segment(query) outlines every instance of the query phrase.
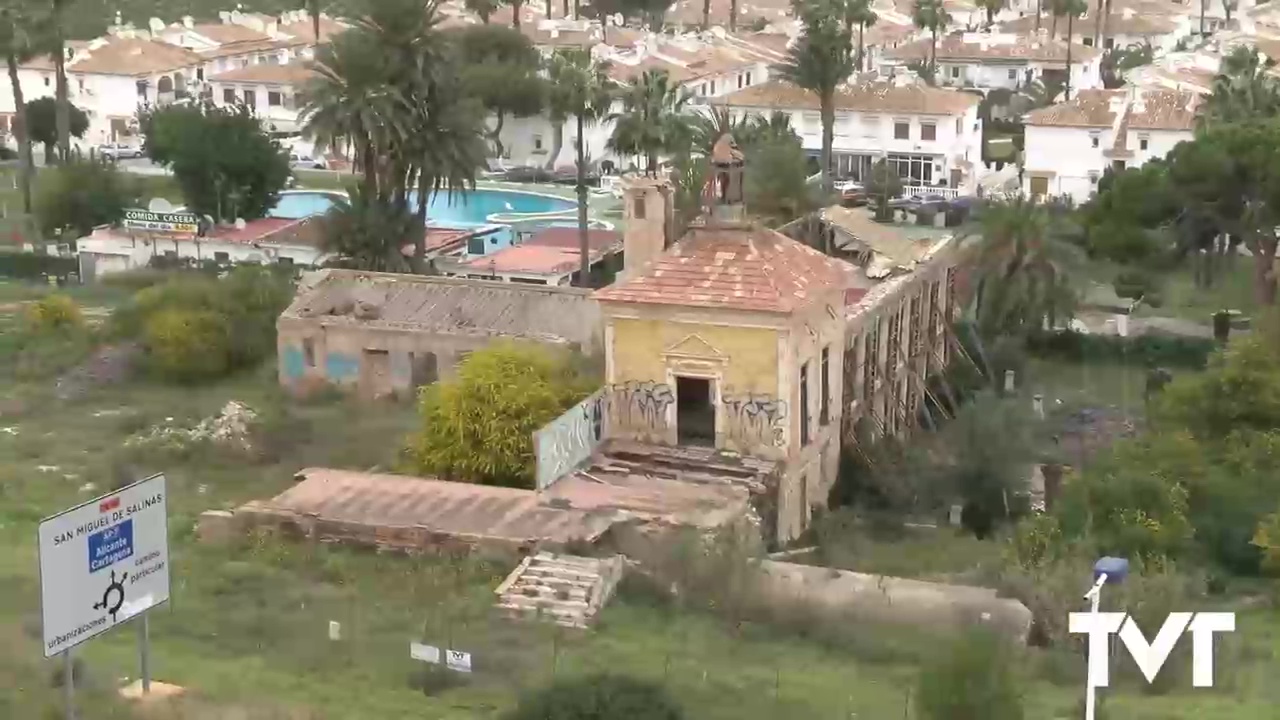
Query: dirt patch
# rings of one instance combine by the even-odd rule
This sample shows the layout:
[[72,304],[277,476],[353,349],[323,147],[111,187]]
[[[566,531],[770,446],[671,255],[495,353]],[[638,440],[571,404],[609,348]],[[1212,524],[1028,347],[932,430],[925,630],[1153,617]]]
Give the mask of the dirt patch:
[[100,347],[83,363],[64,374],[56,383],[55,394],[60,400],[69,400],[82,396],[90,387],[122,383],[132,376],[135,362],[140,352],[139,347],[131,342]]

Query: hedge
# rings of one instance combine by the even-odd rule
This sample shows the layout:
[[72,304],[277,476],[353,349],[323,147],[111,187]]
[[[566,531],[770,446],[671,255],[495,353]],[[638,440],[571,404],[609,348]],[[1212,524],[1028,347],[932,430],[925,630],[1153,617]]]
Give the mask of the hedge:
[[1162,335],[1144,335],[1133,337],[1085,334],[1070,329],[1032,334],[1027,341],[1027,352],[1039,357],[1061,359],[1077,362],[1106,360],[1137,365],[1168,366],[1201,369],[1205,367],[1209,357],[1219,346],[1213,339]]
[[41,279],[47,276],[64,277],[79,272],[78,258],[27,252],[0,251],[0,277],[30,280]]

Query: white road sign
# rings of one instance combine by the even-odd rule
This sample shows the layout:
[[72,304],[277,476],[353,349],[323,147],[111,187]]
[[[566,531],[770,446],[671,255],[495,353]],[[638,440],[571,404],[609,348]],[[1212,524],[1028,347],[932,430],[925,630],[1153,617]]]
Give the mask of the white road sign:
[[144,611],[168,601],[170,589],[169,578],[165,476],[159,474],[41,521],[38,532],[44,647],[45,657],[54,656],[106,631]]
[[462,651],[450,649],[446,651],[446,667],[450,670],[466,673],[472,672],[472,654]]

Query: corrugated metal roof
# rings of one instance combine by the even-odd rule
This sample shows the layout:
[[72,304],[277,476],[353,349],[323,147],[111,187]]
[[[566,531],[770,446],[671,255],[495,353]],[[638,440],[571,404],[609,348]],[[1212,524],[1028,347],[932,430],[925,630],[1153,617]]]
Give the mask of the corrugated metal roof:
[[[317,320],[327,325],[355,325],[422,330],[441,333],[478,334],[587,344],[595,338],[600,326],[600,309],[587,290],[452,278],[445,278],[331,269],[314,285],[301,291],[281,317]],[[350,313],[355,293],[363,301],[380,307],[376,319],[360,319]]]

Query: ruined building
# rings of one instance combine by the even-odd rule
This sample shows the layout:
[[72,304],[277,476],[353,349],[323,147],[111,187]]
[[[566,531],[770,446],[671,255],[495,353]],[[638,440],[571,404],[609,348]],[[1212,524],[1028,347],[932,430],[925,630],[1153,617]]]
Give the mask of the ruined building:
[[798,536],[809,525],[812,507],[824,505],[838,468],[842,403],[842,359],[846,343],[846,290],[857,280],[851,266],[747,219],[743,203],[744,161],[730,137],[723,137],[714,151],[704,214],[677,242],[671,242],[672,190],[665,180],[635,179],[624,188],[626,268],[622,280],[595,293],[603,318],[608,403],[607,434],[610,439],[752,457],[777,463],[760,504],[765,527],[782,542]]
[[598,343],[599,311],[587,290],[497,282],[330,269],[312,275],[277,321],[279,377],[282,386],[299,393],[325,384],[355,390],[365,397],[408,396],[418,387],[450,375],[465,355],[498,340],[525,340],[557,345],[576,345],[587,350]]

